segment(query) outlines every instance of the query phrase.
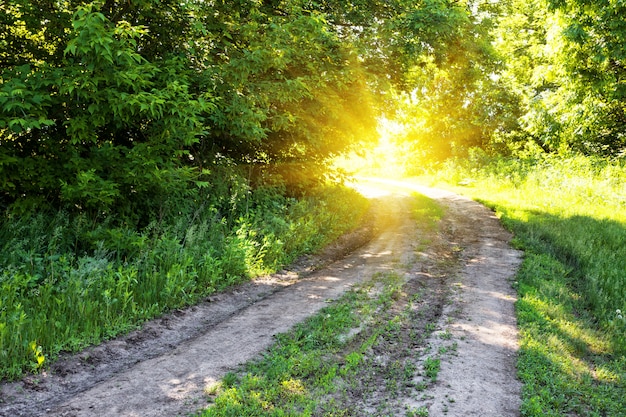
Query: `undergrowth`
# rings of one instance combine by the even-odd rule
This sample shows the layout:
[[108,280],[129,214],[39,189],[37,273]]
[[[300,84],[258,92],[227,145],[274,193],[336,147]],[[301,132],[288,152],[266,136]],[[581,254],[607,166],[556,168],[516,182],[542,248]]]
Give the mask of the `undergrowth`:
[[519,299],[516,306],[521,336],[521,348],[518,365],[519,375],[524,383],[522,412],[523,416],[626,416],[622,401],[626,396],[626,305],[626,175],[626,161],[577,156],[568,157],[533,154],[515,158],[491,157],[476,151],[470,160],[450,164],[437,174],[438,179],[492,207],[515,236],[514,243],[526,252],[517,280]]
[[113,219],[96,219],[68,211],[16,215],[7,213],[0,226],[0,379],[14,379],[29,371],[36,371],[46,366],[62,351],[73,351],[134,328],[140,323],[173,308],[189,305],[214,292],[252,277],[274,271],[304,253],[314,251],[356,225],[366,209],[367,201],[355,192],[342,187],[332,186],[318,189],[301,198],[286,197],[283,189],[268,187],[252,190],[239,179],[227,185],[231,189],[199,188],[193,198],[177,201],[166,201],[169,215],[155,213],[147,225],[140,227]]

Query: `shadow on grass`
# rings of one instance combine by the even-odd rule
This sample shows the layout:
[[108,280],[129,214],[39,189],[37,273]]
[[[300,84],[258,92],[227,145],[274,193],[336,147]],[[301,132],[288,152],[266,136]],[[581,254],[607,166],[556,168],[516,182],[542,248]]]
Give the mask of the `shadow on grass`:
[[[610,335],[612,346],[611,350],[617,354],[626,354],[626,321],[618,319],[618,310],[622,312],[626,311],[626,232],[626,225],[617,221],[605,219],[597,219],[587,216],[560,216],[535,210],[524,212],[526,216],[523,220],[517,219],[502,209],[504,224],[514,232],[516,244],[525,251],[527,260],[520,274],[519,282],[547,292],[549,299],[559,300],[558,304],[571,300],[566,304],[573,314],[586,322],[590,328],[600,329]],[[555,275],[560,276],[555,282]],[[535,259],[529,256],[536,255]]]
[[618,317],[616,310],[624,311],[626,304],[626,244],[626,227],[620,222],[583,216],[560,216],[539,211],[529,211],[512,213],[502,210],[504,223],[515,233],[517,246],[525,250],[525,258],[517,277],[519,298],[516,306],[521,337],[521,347],[518,365],[519,377],[524,382],[522,416],[626,416],[622,401],[626,393],[626,331],[626,322]]

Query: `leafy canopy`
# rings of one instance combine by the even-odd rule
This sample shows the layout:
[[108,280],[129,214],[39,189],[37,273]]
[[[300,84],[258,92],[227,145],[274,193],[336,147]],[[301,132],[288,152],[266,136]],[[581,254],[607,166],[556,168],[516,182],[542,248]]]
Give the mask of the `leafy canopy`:
[[186,195],[188,189],[211,181],[211,171],[224,162],[253,167],[255,175],[274,171],[299,182],[319,178],[327,160],[359,142],[374,140],[376,117],[394,103],[389,93],[415,83],[414,73],[429,55],[439,64],[451,64],[451,52],[467,28],[467,6],[450,0],[335,1],[275,0],[202,1],[146,0],[102,1],[8,0],[2,3],[0,47],[0,200],[5,206],[64,205],[87,211],[148,215],[162,204],[164,195]]

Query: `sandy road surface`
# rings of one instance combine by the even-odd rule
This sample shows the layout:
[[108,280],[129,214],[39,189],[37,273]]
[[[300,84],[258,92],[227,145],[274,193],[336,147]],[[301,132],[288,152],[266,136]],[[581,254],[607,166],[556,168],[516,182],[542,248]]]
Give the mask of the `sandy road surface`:
[[[516,295],[511,286],[511,281],[521,261],[521,253],[509,246],[510,235],[501,225],[495,214],[485,207],[471,200],[449,192],[420,186],[409,186],[414,190],[439,201],[447,207],[448,214],[442,223],[449,241],[460,246],[464,250],[462,271],[452,283],[455,291],[439,320],[439,327],[443,332],[448,331],[458,343],[458,353],[443,361],[436,385],[430,389],[425,400],[408,404],[428,406],[429,417],[450,416],[475,416],[494,417],[519,416],[521,383],[516,379],[517,326],[514,309]],[[441,343],[441,333],[436,333],[429,342],[434,348]],[[387,185],[407,186],[393,181],[384,181]]]
[[[251,282],[184,311],[178,311],[147,324],[144,329],[60,360],[47,374],[0,386],[0,416],[143,416],[177,416],[194,412],[206,404],[204,390],[227,372],[259,354],[273,342],[273,335],[287,330],[326,305],[327,301],[338,297],[354,284],[370,278],[377,272],[388,271],[411,262],[419,262],[414,240],[415,231],[409,214],[408,191],[397,188],[400,184],[370,183],[368,189],[379,200],[376,221],[381,230],[370,242],[345,257],[301,278],[295,273],[284,273]],[[520,386],[515,377],[516,328],[513,307],[514,295],[509,282],[519,262],[519,254],[507,245],[510,237],[490,211],[476,203],[452,194],[421,187],[418,191],[437,199],[449,208],[443,223],[443,240],[463,248],[461,273],[454,277],[454,292],[438,320],[439,328],[450,332],[458,342],[458,353],[442,361],[438,382],[421,399],[406,399],[408,405],[428,407],[431,416],[518,416]],[[429,342],[434,346],[439,342],[435,334]]]

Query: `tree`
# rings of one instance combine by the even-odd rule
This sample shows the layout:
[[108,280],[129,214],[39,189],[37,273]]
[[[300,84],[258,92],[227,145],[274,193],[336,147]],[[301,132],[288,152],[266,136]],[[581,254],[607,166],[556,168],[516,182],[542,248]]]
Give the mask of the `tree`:
[[[223,37],[217,41],[205,40],[203,45],[213,45],[205,55],[203,78],[207,83],[202,87],[215,92],[220,98],[217,109],[209,118],[212,133],[205,138],[214,149],[239,161],[272,163],[293,160],[320,162],[342,150],[358,137],[366,138],[370,134],[373,118],[373,109],[363,71],[351,49],[345,46],[337,35],[329,29],[329,23],[322,14],[313,10],[305,10],[290,3],[280,3],[271,8],[251,5],[244,17],[238,16],[237,23],[221,24],[224,28]],[[206,26],[216,26],[216,22],[206,22]]]
[[626,23],[623,17],[626,12],[626,6],[620,2],[608,1],[574,1],[568,2],[549,0],[549,5],[561,19],[563,23],[564,54],[556,55],[562,62],[568,78],[567,86],[576,92],[569,97],[571,123],[579,125],[568,132],[572,137],[572,146],[589,153],[615,153],[623,150],[626,145],[626,83]]
[[196,184],[206,184],[208,172],[222,161],[254,167],[253,172],[281,171],[284,177],[300,171],[298,180],[322,178],[321,169],[327,160],[355,144],[375,138],[376,117],[393,103],[391,91],[418,91],[422,96],[420,103],[440,124],[430,126],[431,141],[466,146],[484,143],[485,131],[493,126],[479,121],[503,112],[495,94],[484,94],[492,87],[488,48],[467,3],[451,0],[391,1],[225,0],[98,0],[94,1],[8,0],[3,3],[0,102],[0,192],[4,205],[53,204],[101,212],[115,211],[147,217],[161,206],[165,196],[185,195]]
[[624,137],[624,89],[622,80],[625,74],[623,67],[625,26],[622,16],[624,7],[614,2],[562,1],[534,0],[530,2],[510,0],[504,3],[496,31],[497,47],[505,57],[506,69],[504,76],[511,89],[520,97],[522,133],[547,151],[578,151],[586,153],[613,154],[619,153],[626,144]]
[[454,156],[464,156],[470,147],[493,147],[495,138],[506,138],[517,129],[517,98],[509,92],[500,74],[503,67],[501,58],[492,46],[492,31],[495,14],[494,10],[460,2],[438,1],[428,1],[407,13],[401,23],[405,37],[402,48],[407,51],[404,89],[399,92],[399,107],[395,117],[403,123],[406,130],[393,140],[412,158],[415,172]]
[[[62,202],[104,212],[113,207],[129,212],[144,208],[164,194],[178,191],[180,177],[189,177],[190,173],[180,162],[203,129],[203,113],[211,110],[211,97],[207,94],[192,96],[189,85],[191,77],[187,58],[182,53],[185,44],[177,33],[186,29],[187,23],[176,16],[186,15],[185,5],[172,1],[136,1],[119,4],[112,2],[34,2],[17,0],[9,2],[5,16],[8,52],[0,58],[5,61],[1,74],[0,101],[0,176],[3,180],[2,190],[5,203],[40,204],[45,201],[54,204]],[[169,38],[162,33],[165,28],[173,32]]]

